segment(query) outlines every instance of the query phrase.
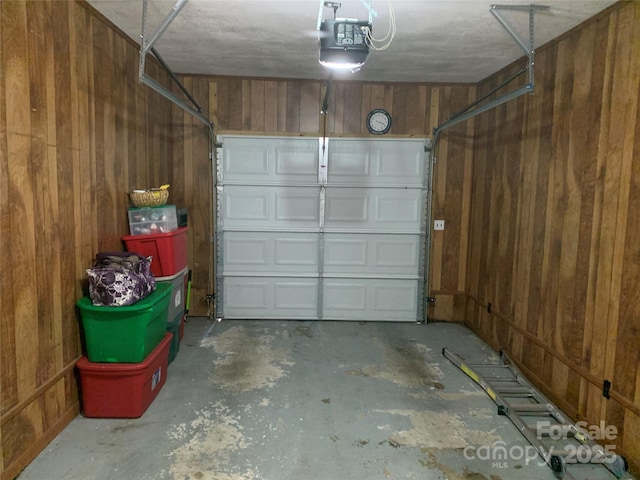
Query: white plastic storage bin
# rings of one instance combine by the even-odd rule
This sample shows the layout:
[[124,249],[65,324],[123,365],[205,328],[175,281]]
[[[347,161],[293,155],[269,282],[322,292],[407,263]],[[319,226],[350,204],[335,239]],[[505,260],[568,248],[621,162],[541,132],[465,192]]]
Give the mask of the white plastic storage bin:
[[131,235],[141,235],[167,233],[178,229],[177,213],[175,205],[165,205],[157,207],[131,208],[128,211],[130,231]]
[[170,282],[173,286],[171,297],[168,308],[167,319],[168,323],[173,322],[175,318],[182,315],[185,309],[186,295],[186,290],[188,278],[188,267],[186,267],[176,274],[171,276],[160,277],[156,277],[156,282]]

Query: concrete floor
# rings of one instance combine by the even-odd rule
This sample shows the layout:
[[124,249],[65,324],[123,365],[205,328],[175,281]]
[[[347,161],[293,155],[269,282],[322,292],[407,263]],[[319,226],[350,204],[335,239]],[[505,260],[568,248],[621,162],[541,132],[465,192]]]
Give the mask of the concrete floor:
[[[552,471],[537,458],[529,461],[522,455],[528,444],[505,416],[497,416],[495,405],[485,393],[441,354],[443,346],[464,356],[469,363],[497,362],[496,354],[463,325],[446,323],[414,324],[348,322],[227,321],[213,323],[207,318],[190,317],[177,357],[169,367],[166,385],[140,419],[90,419],[79,416],[20,474],[19,480],[112,480],[200,479],[205,480],[355,480],[394,479],[449,480],[554,479]],[[509,450],[509,459],[498,461],[487,458],[498,441]]]

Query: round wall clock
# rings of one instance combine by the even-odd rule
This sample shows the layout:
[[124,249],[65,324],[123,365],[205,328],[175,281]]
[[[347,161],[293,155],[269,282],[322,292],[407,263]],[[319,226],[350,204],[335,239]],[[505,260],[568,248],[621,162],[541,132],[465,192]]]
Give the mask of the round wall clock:
[[382,109],[374,109],[367,115],[366,125],[370,133],[378,135],[386,134],[390,130],[392,122],[391,116],[386,110]]

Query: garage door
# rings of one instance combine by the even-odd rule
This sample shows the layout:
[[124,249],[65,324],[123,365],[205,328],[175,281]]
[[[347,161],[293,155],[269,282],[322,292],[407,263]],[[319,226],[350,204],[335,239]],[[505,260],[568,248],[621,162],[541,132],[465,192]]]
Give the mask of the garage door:
[[414,321],[423,319],[424,269],[426,248],[427,166],[424,139],[382,139],[220,136],[217,160],[217,273],[217,316],[222,318],[259,319]]

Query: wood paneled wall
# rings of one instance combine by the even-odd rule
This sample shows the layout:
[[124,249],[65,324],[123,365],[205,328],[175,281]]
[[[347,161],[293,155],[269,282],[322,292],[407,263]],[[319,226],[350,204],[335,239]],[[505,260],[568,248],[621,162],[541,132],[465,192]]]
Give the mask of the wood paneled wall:
[[[475,87],[467,85],[450,86],[419,84],[362,83],[351,81],[334,82],[331,92],[327,116],[319,114],[326,89],[324,81],[315,81],[193,76],[182,76],[181,81],[193,94],[215,125],[215,133],[322,136],[369,136],[364,120],[372,108],[386,108],[393,116],[393,126],[388,136],[407,137],[431,137],[433,128],[475,99]],[[431,293],[437,300],[428,313],[431,318],[463,321],[468,243],[469,201],[471,190],[470,160],[472,152],[473,122],[442,135],[437,162],[434,169],[434,216],[446,219],[447,229],[434,235],[432,245]],[[212,258],[210,239],[212,229],[211,164],[208,158],[207,128],[202,123],[192,119],[180,109],[174,107],[174,184],[184,196],[184,201],[189,210],[190,240],[190,264],[193,270],[192,301],[193,314],[205,314],[207,310],[206,294],[213,292]],[[463,163],[447,161],[450,155],[462,158]]]
[[[137,81],[138,47],[83,2],[3,0],[0,7],[0,266],[0,322],[1,370],[0,475],[3,480],[12,478],[79,412],[77,380],[73,368],[82,351],[79,316],[74,304],[85,291],[86,272],[97,252],[122,249],[121,236],[127,233],[128,190],[171,183],[171,202],[189,209],[189,264],[193,271],[192,314],[207,313],[206,295],[212,292],[212,177],[207,128]],[[328,135],[367,135],[363,122],[370,108],[385,107],[394,115],[393,135],[429,137],[431,129],[450,114],[448,103],[464,105],[473,97],[473,87],[453,86],[336,83],[326,119],[319,114],[325,83],[309,81],[184,77],[184,83],[216,123],[216,133],[237,132],[318,136],[326,129]],[[452,217],[450,237],[433,240],[450,260],[440,263],[434,281],[447,286],[442,298],[463,291],[464,282],[452,285],[443,265],[454,263],[456,271],[463,271],[466,244],[464,232]],[[444,156],[434,172],[439,186],[440,208],[464,209],[459,186],[442,182],[443,175],[459,178],[459,168],[448,169]],[[151,62],[147,62],[147,73],[169,85],[169,79]]]
[[[477,117],[472,191],[466,322],[494,347],[506,349],[529,375],[565,412],[596,426],[602,421],[619,429],[615,441],[604,440],[625,455],[636,474],[640,472],[640,230],[640,2],[620,2],[588,23],[536,52],[536,92]],[[479,94],[487,90],[511,72],[508,68],[479,85]],[[611,399],[603,398],[603,381],[611,381]]]
[[[602,419],[620,429],[617,444],[638,471],[640,454],[640,387],[638,363],[638,229],[640,224],[639,155],[640,4],[626,1],[538,52],[536,92],[443,133],[434,165],[433,218],[445,219],[446,230],[432,233],[430,291],[437,301],[428,314],[433,319],[465,321],[493,346],[506,348],[536,383],[570,414],[596,424]],[[206,295],[213,292],[212,219],[212,172],[207,128],[137,81],[138,48],[82,2],[2,1],[0,5],[0,357],[2,480],[12,478],[78,413],[78,389],[72,366],[82,352],[75,301],[82,295],[85,271],[98,251],[122,249],[120,237],[128,232],[126,191],[170,182],[172,203],[189,208],[189,264],[193,272],[192,314],[207,314]],[[215,123],[215,133],[333,136],[368,136],[363,122],[371,108],[384,107],[394,115],[391,136],[431,137],[432,129],[510,73],[508,68],[477,86],[334,82],[327,117],[319,115],[325,87],[322,81],[186,76],[180,78]],[[602,398],[602,380],[612,381],[611,400]],[[168,79],[151,62],[148,72],[168,85]]]
[[[12,480],[79,411],[78,388],[73,366],[82,353],[79,317],[74,304],[83,293],[85,269],[91,266],[96,252],[122,249],[121,236],[128,233],[127,192],[136,187],[158,185],[169,181],[171,173],[170,125],[171,111],[168,102],[137,82],[138,48],[83,3],[51,1],[23,1],[1,0],[0,5],[0,273],[0,477]],[[166,78],[151,64],[148,72],[166,82]]]

